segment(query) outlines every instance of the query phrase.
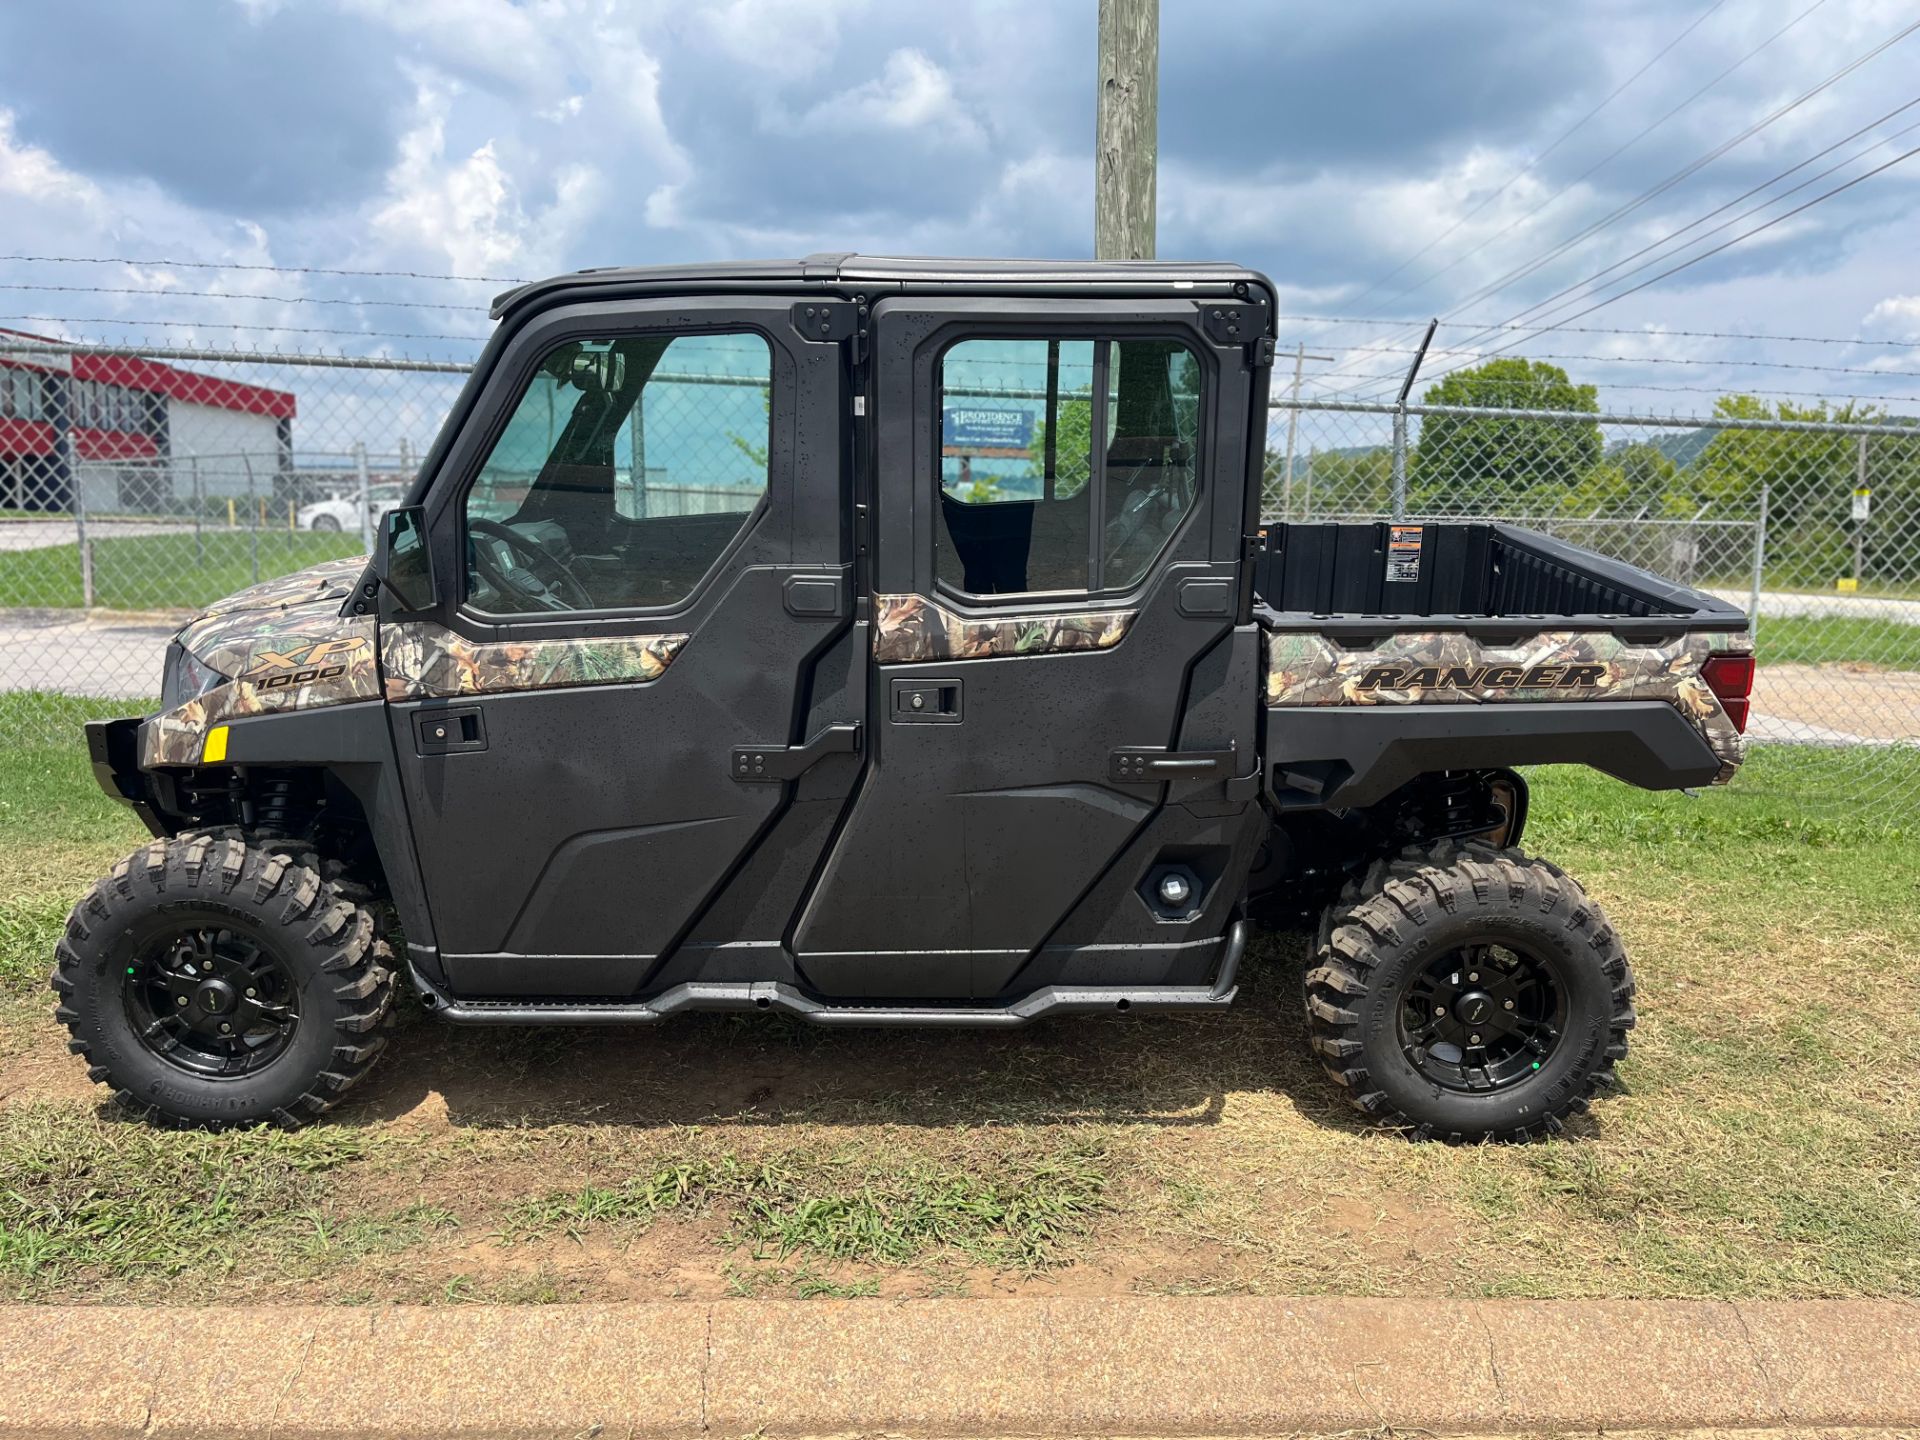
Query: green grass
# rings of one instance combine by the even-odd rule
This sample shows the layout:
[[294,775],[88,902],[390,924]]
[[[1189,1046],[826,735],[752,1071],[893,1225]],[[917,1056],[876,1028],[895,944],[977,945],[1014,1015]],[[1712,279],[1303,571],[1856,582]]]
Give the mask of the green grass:
[[[255,538],[247,531],[208,530],[200,539],[188,533],[100,539],[93,543],[95,604],[106,609],[136,611],[198,608],[262,579],[272,578],[323,561],[359,553],[359,536],[263,529],[257,537],[257,575]],[[84,603],[79,546],[69,545],[0,553],[0,607],[78,608]]]
[[1763,617],[1755,631],[1757,660],[1762,664],[1868,663],[1894,669],[1920,670],[1920,626],[1871,617],[1841,616],[1799,616],[1795,617]]
[[[317,1130],[216,1136],[151,1130],[103,1108],[48,1018],[47,959],[66,910],[99,872],[145,837],[128,812],[95,790],[77,745],[0,749],[0,1293],[26,1299],[548,1301],[762,1293],[830,1296],[974,1293],[1056,1285],[1176,1293],[1338,1293],[1756,1297],[1920,1295],[1920,824],[1902,804],[1862,802],[1862,775],[1834,768],[1871,761],[1883,797],[1920,793],[1920,755],[1759,749],[1732,788],[1690,797],[1644,794],[1587,771],[1537,770],[1528,846],[1576,874],[1626,937],[1639,982],[1639,1023],[1617,1092],[1552,1143],[1448,1149],[1367,1130],[1307,1053],[1299,1002],[1300,941],[1262,939],[1231,1013],[1158,1020],[1064,1021],[1010,1034],[821,1031],[753,1016],[695,1016],[642,1033],[458,1031],[408,1010],[368,1088]],[[0,696],[1,734],[23,700]]]
[[1059,1262],[1104,1207],[1110,1159],[1099,1146],[1071,1142],[1019,1160],[1002,1155],[995,1174],[910,1160],[881,1167],[849,1157],[820,1158],[806,1153],[779,1154],[750,1166],[729,1152],[713,1160],[680,1164],[612,1186],[592,1185],[543,1195],[514,1207],[508,1218],[508,1234],[519,1239],[559,1231],[577,1237],[596,1225],[648,1225],[661,1214],[724,1209],[736,1239],[758,1255],[905,1265],[946,1249],[973,1263],[1033,1271]]

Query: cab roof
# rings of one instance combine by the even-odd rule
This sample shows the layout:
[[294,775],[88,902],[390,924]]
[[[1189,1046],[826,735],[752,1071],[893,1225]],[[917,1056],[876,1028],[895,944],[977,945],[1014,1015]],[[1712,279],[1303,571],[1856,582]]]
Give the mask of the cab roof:
[[995,259],[870,256],[829,251],[794,260],[740,260],[681,265],[587,269],[521,285],[496,297],[490,313],[495,320],[533,300],[561,290],[604,287],[632,290],[681,290],[871,286],[899,293],[948,288],[1008,289],[1057,293],[1088,289],[1130,294],[1201,289],[1228,294],[1236,284],[1258,285],[1273,299],[1273,284],[1259,272],[1227,262]]

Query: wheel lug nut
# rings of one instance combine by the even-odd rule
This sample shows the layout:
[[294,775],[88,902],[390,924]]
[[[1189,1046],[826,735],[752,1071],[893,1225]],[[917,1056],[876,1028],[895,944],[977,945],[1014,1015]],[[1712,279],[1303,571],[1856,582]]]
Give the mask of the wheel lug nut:
[[[252,987],[248,987],[244,992],[247,998],[254,998],[257,994],[256,988]],[[1512,1002],[1508,1002],[1508,1008],[1512,1008]]]
[[220,1027],[221,1033],[226,1034],[231,1033],[232,1027],[230,1023],[222,1023]]
[[1477,982],[1480,978],[1477,972],[1473,972],[1468,975],[1469,982]]
[[1472,1034],[1469,1038],[1471,1044],[1478,1045],[1481,1041],[1482,1037],[1478,1034]]
[[179,1006],[185,1006],[189,1003],[187,997],[183,996],[178,996],[175,1003]]
[[1444,1006],[1436,1006],[1434,1013],[1436,1017],[1444,1017],[1446,1013],[1446,1010]]
[[1515,1009],[1515,1002],[1511,999],[1509,999],[1504,1002],[1504,1008],[1510,1011]]

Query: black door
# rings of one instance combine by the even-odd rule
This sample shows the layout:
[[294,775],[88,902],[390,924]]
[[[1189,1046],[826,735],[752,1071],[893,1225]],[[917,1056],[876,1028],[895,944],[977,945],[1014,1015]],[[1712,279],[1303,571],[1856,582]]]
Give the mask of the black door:
[[[795,953],[806,983],[829,995],[986,999],[1053,984],[1192,983],[1218,958],[1249,806],[1230,798],[1232,773],[1253,770],[1254,652],[1251,626],[1237,625],[1254,378],[1245,346],[1211,344],[1191,302],[939,301],[880,302],[873,325],[877,529],[868,771],[796,928]],[[1157,903],[1151,887],[1172,868],[1191,884],[1180,906]],[[1173,796],[1161,775],[1186,774]]]
[[683,978],[780,978],[783,931],[857,771],[857,756],[834,752],[799,785],[784,781],[780,752],[839,721],[859,721],[864,675],[854,664],[841,420],[848,408],[842,344],[806,340],[793,328],[791,300],[681,299],[548,310],[507,340],[438,470],[426,503],[442,605],[434,614],[382,617],[381,660],[434,932],[415,954],[459,994],[631,996]]

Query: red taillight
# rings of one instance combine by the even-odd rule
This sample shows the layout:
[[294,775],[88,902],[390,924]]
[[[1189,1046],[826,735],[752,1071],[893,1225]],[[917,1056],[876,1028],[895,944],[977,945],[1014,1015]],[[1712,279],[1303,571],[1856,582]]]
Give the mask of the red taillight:
[[1702,668],[1702,677],[1738,731],[1744,733],[1749,718],[1750,698],[1755,672],[1755,658],[1750,655],[1714,654],[1707,659]]

